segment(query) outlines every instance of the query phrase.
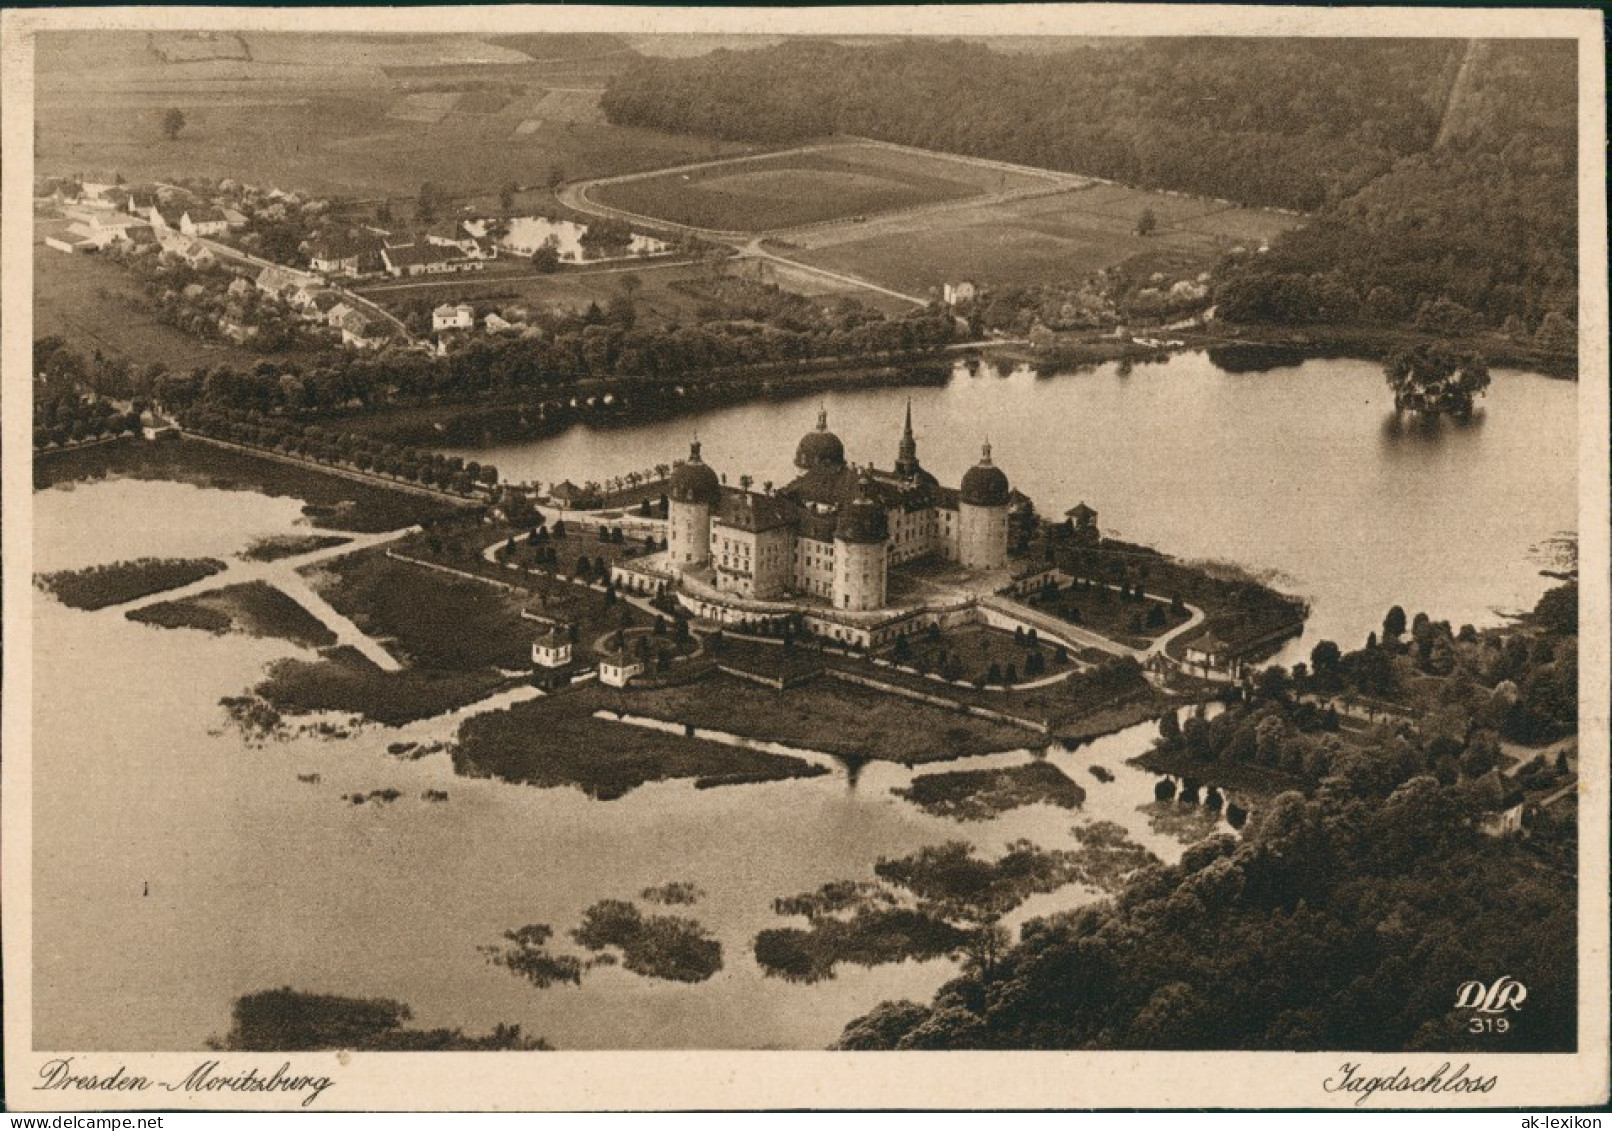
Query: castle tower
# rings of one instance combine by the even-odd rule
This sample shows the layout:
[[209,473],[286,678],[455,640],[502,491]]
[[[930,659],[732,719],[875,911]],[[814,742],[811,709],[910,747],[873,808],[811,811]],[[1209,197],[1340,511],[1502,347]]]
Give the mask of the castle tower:
[[692,443],[689,459],[679,464],[672,474],[668,496],[668,559],[673,568],[681,572],[702,568],[710,562],[711,512],[720,503],[721,489],[715,472],[701,460],[701,444],[696,440]]
[[798,444],[794,462],[796,467],[803,471],[810,471],[819,467],[841,467],[846,463],[842,441],[833,433],[828,430],[826,407],[820,409],[816,430],[806,434]]
[[916,443],[912,427],[911,401],[909,397],[906,407],[905,424],[898,451],[898,456],[894,469],[897,475],[905,479],[916,478],[920,469],[916,451]]
[[969,569],[998,569],[1004,567],[1007,561],[1008,531],[1009,483],[1004,473],[992,463],[990,443],[984,443],[980,462],[963,476],[959,498],[959,561]]
[[841,507],[834,534],[835,546],[832,598],[835,609],[862,611],[880,608],[885,604],[887,589],[887,560],[888,522],[884,507],[870,495],[868,479],[864,477],[860,482],[857,498]]

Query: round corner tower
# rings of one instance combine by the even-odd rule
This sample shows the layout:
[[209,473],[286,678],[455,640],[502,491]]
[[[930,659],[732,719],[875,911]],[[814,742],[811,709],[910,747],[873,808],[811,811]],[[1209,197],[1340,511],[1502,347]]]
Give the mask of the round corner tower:
[[1001,569],[1007,561],[1010,488],[1006,475],[992,463],[991,446],[987,441],[983,447],[981,461],[963,476],[959,498],[959,561],[964,567],[972,569]]
[[887,596],[888,521],[884,506],[870,496],[868,480],[863,478],[856,499],[842,505],[834,531],[833,604],[837,610],[866,611],[883,607]]
[[679,464],[672,474],[668,496],[668,554],[670,566],[680,572],[703,568],[710,560],[711,512],[720,503],[721,489],[715,472],[701,460],[701,444],[697,440],[692,443],[688,460]]

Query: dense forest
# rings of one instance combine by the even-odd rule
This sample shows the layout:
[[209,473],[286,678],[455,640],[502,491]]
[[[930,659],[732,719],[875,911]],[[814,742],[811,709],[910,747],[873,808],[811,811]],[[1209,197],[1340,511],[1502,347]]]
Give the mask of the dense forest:
[[979,43],[907,41],[879,47],[851,47],[820,41],[796,41],[759,51],[719,51],[686,60],[645,60],[612,81],[601,104],[611,122],[774,144],[839,133],[1100,176],[1146,187],[1170,188],[1257,204],[1311,210],[1358,189],[1401,157],[1428,148],[1438,132],[1443,103],[1459,61],[1460,43],[1448,40],[1183,39],[1086,41],[1066,52],[1045,55],[1001,54]]
[[1531,337],[1546,349],[1571,350],[1576,346],[1577,238],[1575,68],[1573,43],[1515,41],[1477,45],[1468,83],[1452,108],[1442,145],[1404,158],[1356,194],[1322,208],[1311,224],[1283,235],[1264,256],[1247,257],[1221,274],[1220,315],[1237,322],[1402,324],[1452,337],[1497,328],[1513,338]]
[[762,50],[643,61],[613,79],[601,105],[611,121],[778,145],[834,132],[1089,174],[1133,184],[1312,212],[1314,222],[1277,240],[1268,253],[1228,262],[1221,272],[1220,316],[1231,321],[1405,325],[1452,337],[1495,328],[1557,350],[1573,348],[1576,286],[1576,45],[1567,41],[1188,39],[1085,41],[1067,51],[1040,55],[1001,54],[979,44],[909,41],[871,48],[801,40]]
[[[1576,674],[1572,585],[1542,600],[1531,627],[1495,649],[1474,637],[1467,645],[1420,617],[1401,647],[1417,664],[1471,666],[1448,681],[1452,694],[1493,700],[1491,713],[1434,709],[1421,728],[1386,725],[1357,741],[1303,731],[1305,712],[1284,679],[1261,679],[1253,699],[1208,722],[1161,730],[1160,748],[1194,747],[1202,764],[1237,758],[1290,769],[1305,787],[1279,795],[1251,818],[1243,837],[1215,836],[1188,849],[1178,864],[1139,870],[1112,901],[1025,923],[1018,942],[988,966],[975,963],[929,1003],[887,1002],[846,1027],[841,1048],[1348,1049],[1563,1051],[1576,1047],[1574,882],[1577,836],[1573,812],[1539,811],[1526,837],[1486,837],[1478,820],[1496,783],[1492,726],[1534,739],[1560,733],[1554,709],[1543,723],[1518,708],[1517,687],[1549,682],[1567,694]],[[1527,984],[1527,1009],[1510,1015],[1505,1033],[1474,1031],[1469,1015],[1454,1008],[1459,984],[1509,971]],[[1364,679],[1367,658],[1389,655],[1375,641],[1367,651],[1340,658],[1334,645],[1317,651],[1318,679]]]

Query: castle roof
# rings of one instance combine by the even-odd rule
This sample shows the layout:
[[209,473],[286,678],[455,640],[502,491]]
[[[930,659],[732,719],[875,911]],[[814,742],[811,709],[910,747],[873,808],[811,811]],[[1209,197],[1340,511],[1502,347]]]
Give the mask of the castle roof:
[[710,507],[718,506],[722,501],[722,491],[717,475],[700,457],[700,444],[697,440],[692,443],[689,460],[677,465],[671,477],[668,495],[673,502],[700,504]]
[[775,494],[762,494],[743,490],[723,489],[720,505],[713,516],[722,524],[742,530],[757,532],[794,525],[800,508],[791,499]]
[[1007,506],[1010,499],[1009,483],[1004,473],[992,463],[990,445],[987,441],[983,448],[980,462],[964,474],[960,490],[961,503],[985,507]]
[[889,531],[885,507],[867,490],[872,485],[864,478],[857,497],[841,507],[835,529],[835,540],[852,544],[883,544],[888,538]]
[[796,467],[806,472],[821,466],[842,466],[846,463],[843,444],[838,436],[827,429],[826,409],[820,411],[816,429],[804,435],[798,444],[794,462]]

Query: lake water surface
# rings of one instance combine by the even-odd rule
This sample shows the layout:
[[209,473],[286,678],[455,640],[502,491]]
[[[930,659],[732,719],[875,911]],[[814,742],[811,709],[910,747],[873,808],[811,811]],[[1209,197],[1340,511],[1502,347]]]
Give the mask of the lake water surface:
[[[1155,733],[1145,725],[1051,757],[1089,792],[1080,813],[1034,805],[976,825],[930,817],[890,793],[910,772],[874,762],[852,783],[846,775],[699,791],[684,782],[645,786],[617,801],[454,776],[445,753],[406,763],[386,754],[389,742],[451,738],[451,720],[250,746],[225,725],[218,699],[247,689],[290,644],[134,625],[114,610],[76,613],[41,595],[34,616],[34,1033],[42,1049],[193,1049],[227,1029],[235,996],[278,986],[408,1001],[418,1024],[481,1031],[506,1020],[564,1047],[824,1047],[849,1019],[890,998],[925,999],[957,969],[947,960],[863,969],[844,967],[834,981],[802,987],[763,976],[749,953],[756,931],[781,924],[770,903],[832,880],[870,878],[874,861],[949,839],[968,839],[992,855],[1019,836],[1049,847],[1073,847],[1072,826],[1111,819],[1165,860],[1178,856],[1182,842],[1153,824],[1152,777],[1125,765]],[[1391,603],[1474,623],[1531,603],[1545,585],[1533,547],[1574,525],[1574,384],[1499,372],[1483,414],[1465,425],[1396,426],[1374,365],[1326,361],[1261,375],[1224,375],[1196,356],[1161,366],[1055,378],[966,376],[912,393],[921,459],[946,482],[955,482],[988,433],[1002,467],[1049,514],[1086,499],[1109,530],[1181,554],[1279,570],[1287,586],[1315,601],[1317,633],[1357,641]],[[166,483],[111,481],[36,494],[36,569],[42,572],[147,555],[229,555],[259,536],[300,530],[296,502]],[[695,882],[708,893],[689,913],[721,938],[726,967],[704,985],[650,981],[616,967],[592,970],[581,987],[532,988],[477,953],[514,926],[548,922],[562,939],[590,903],[677,879]],[[718,469],[785,481],[795,440],[816,418],[812,403],[746,405],[658,426],[606,432],[577,430],[541,444],[480,455],[514,478],[602,478],[676,456],[696,427]],[[890,463],[906,394],[871,390],[830,395],[829,415],[853,459]],[[1073,887],[1026,904],[1019,919],[1096,898]],[[350,806],[340,795],[392,787],[403,793],[393,805]],[[425,789],[447,790],[446,804],[421,800]],[[1095,763],[1117,776],[1105,785],[1088,771]],[[968,763],[1023,761],[1022,752]]]
[[[1183,353],[1157,364],[1042,377],[1023,367],[1004,377],[985,364],[973,376],[961,363],[945,386],[832,391],[821,398],[852,462],[892,466],[909,396],[922,464],[954,486],[990,439],[995,461],[1045,515],[1057,516],[1082,500],[1098,510],[1104,532],[1187,558],[1232,562],[1313,603],[1309,631],[1280,658],[1304,658],[1318,638],[1357,648],[1393,604],[1456,623],[1493,624],[1500,614],[1530,607],[1551,581],[1540,576],[1544,543],[1577,529],[1577,384],[1533,374],[1498,369],[1486,399],[1468,422],[1397,415],[1378,363],[1317,359],[1262,373],[1225,373],[1201,353]],[[781,485],[793,477],[794,444],[816,421],[818,400],[751,402],[654,424],[604,430],[581,427],[542,441],[460,453],[496,465],[505,479],[542,482],[600,480],[682,457],[697,433],[707,462],[735,483],[742,473]]]

